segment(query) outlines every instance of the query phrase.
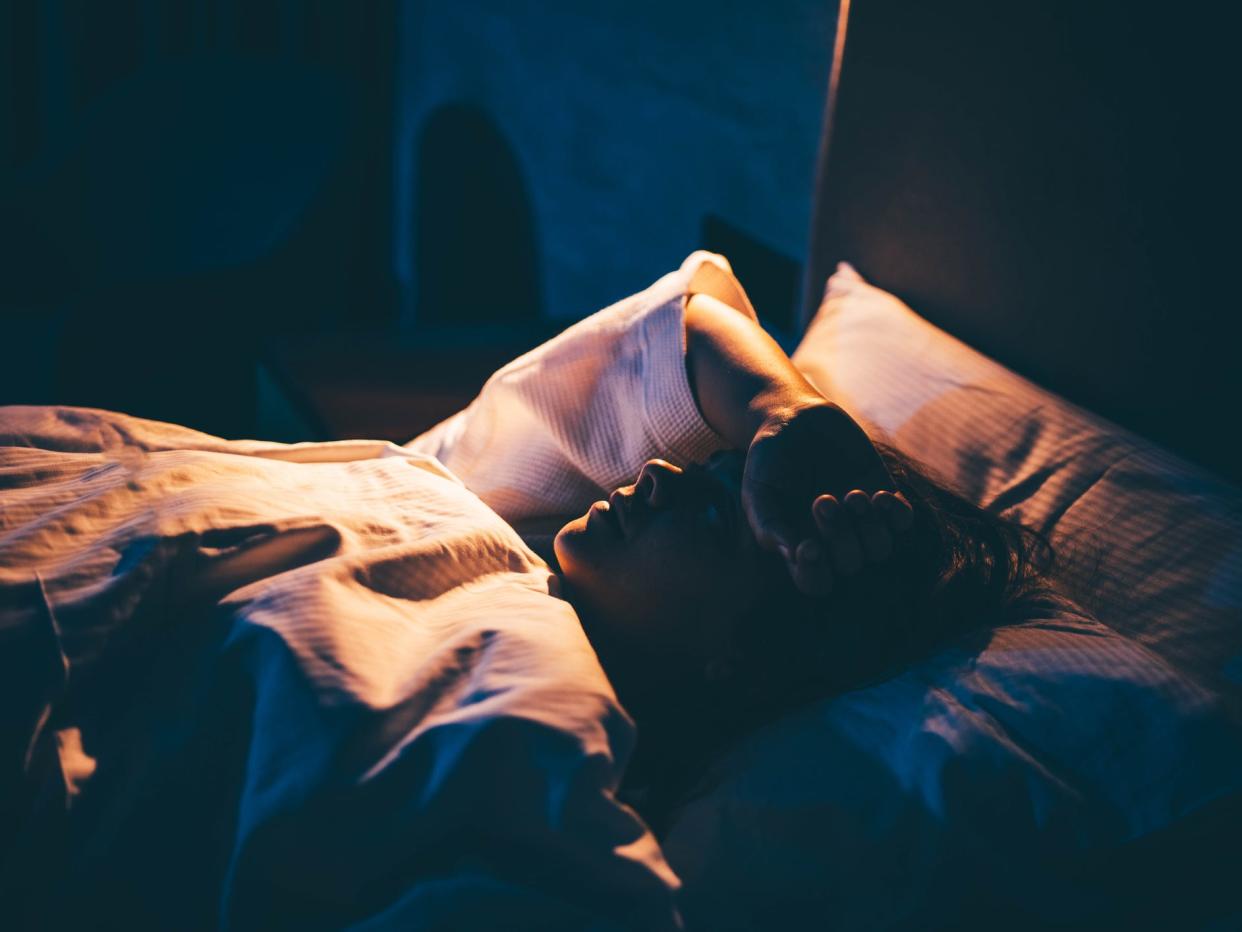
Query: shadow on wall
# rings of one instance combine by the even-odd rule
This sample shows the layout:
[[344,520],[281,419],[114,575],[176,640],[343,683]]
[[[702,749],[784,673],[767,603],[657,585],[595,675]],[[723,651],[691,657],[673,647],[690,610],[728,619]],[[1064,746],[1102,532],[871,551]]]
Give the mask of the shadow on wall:
[[745,288],[764,326],[790,351],[797,343],[799,332],[797,317],[802,269],[801,263],[743,229],[714,214],[707,214],[702,220],[700,241],[703,248],[726,256],[739,280]]
[[438,108],[426,121],[419,140],[417,181],[413,211],[416,222],[415,256],[416,288],[415,329],[420,330],[484,324],[518,326],[539,320],[541,309],[533,212],[527,186],[514,150],[491,117],[475,104],[455,103]]
[[6,258],[5,302],[30,316],[57,318],[50,383],[39,397],[25,397],[32,386],[12,386],[13,401],[48,401],[112,408],[227,435],[249,434],[254,405],[254,359],[266,336],[325,314],[321,296],[342,292],[341,263],[309,260],[339,254],[333,229],[341,221],[350,124],[349,88],[334,76],[309,67],[242,59],[200,58],[151,66],[118,83],[86,112],[62,151],[35,164],[15,189],[7,210],[9,221],[30,232],[19,253]]

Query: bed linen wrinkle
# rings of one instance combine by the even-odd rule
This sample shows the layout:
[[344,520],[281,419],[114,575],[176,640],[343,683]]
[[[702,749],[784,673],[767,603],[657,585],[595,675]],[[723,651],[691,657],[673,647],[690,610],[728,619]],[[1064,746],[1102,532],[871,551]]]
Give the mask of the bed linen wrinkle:
[[[618,825],[572,824],[563,820],[553,830],[544,824],[550,813],[537,814],[519,801],[540,798],[551,800],[567,796],[540,774],[579,772],[584,794],[593,799],[600,772],[612,770],[610,759],[581,755],[576,742],[538,722],[507,717],[442,721],[424,730],[419,739],[357,780],[341,765],[346,756],[331,756],[335,779],[313,781],[314,793],[299,805],[299,819],[287,822],[278,812],[264,812],[263,823],[271,827],[246,860],[288,868],[292,856],[294,885],[300,888],[309,876],[317,881],[313,922],[301,903],[282,915],[306,918],[310,927],[338,926],[361,918],[402,891],[418,890],[428,878],[452,869],[463,855],[486,864],[501,877],[524,879],[526,873],[572,868],[554,853],[569,837],[608,828],[618,840],[640,836],[632,819],[622,819],[625,835],[617,835]],[[305,853],[285,851],[288,844],[312,851],[330,846],[353,853],[348,870],[333,862],[307,864]],[[230,892],[230,900],[243,905],[251,896],[267,896],[272,878],[261,875]],[[593,886],[585,867],[600,868],[600,876],[607,876],[607,858],[573,868],[583,889]],[[559,886],[548,876],[529,879],[533,891]],[[531,747],[540,748],[538,772],[527,772]],[[347,794],[332,793],[329,787],[345,783],[350,787]],[[565,855],[581,860],[589,853],[568,848]],[[588,898],[582,890],[563,896],[570,901]],[[493,765],[502,759],[512,762],[506,769]],[[522,869],[523,856],[531,865]],[[596,760],[594,773],[588,760]]]
[[[1001,723],[1005,712],[1028,710],[1032,704],[1022,701],[1022,697],[997,689],[989,689],[985,682],[958,707],[959,711],[970,710],[973,728],[1005,748],[1007,758],[1014,762],[1018,770],[1040,787],[1040,791],[1017,794],[1017,801],[1029,807],[1026,818],[1042,835],[1051,850],[1067,844],[1073,847],[1085,847],[1093,840],[1109,835],[1117,841],[1128,840],[1125,816],[1098,793],[1098,789],[1086,783],[1075,772],[1074,759],[1066,760],[1047,752],[1048,743],[1044,735],[1027,738],[1022,727],[1007,727]],[[1086,820],[1068,819],[1063,812],[1067,804],[1091,815],[1092,828],[1088,829]],[[1070,837],[1058,837],[1049,831],[1054,820],[1062,820],[1072,831]],[[1048,803],[1044,797],[1048,792],[1057,798],[1055,803]]]
[[[709,265],[742,313],[753,314],[721,258],[698,252],[651,288],[598,313],[497,373],[469,408],[403,447],[372,441],[297,444],[223,440],[189,429],[91,409],[0,407],[0,585],[9,593],[45,570],[50,604],[61,621],[70,682],[124,638],[142,650],[126,676],[150,669],[149,715],[93,731],[83,746],[101,764],[68,816],[106,860],[75,862],[85,913],[140,876],[165,876],[179,857],[205,868],[131,900],[163,928],[195,925],[176,904],[203,901],[214,883],[220,923],[235,929],[348,924],[420,916],[453,928],[450,917],[466,909],[498,926],[678,929],[677,879],[645,824],[614,796],[634,741],[634,729],[549,569],[510,526],[522,518],[579,512],[654,456],[701,460],[723,444],[697,412],[684,366],[684,296]],[[198,813],[168,805],[134,837],[123,828],[146,811],[143,791],[168,782],[172,793],[198,800],[229,823],[206,860],[190,846]],[[116,671],[89,698],[134,696]],[[56,710],[58,734],[77,726],[75,706]],[[91,794],[95,787],[136,788],[105,799]],[[194,748],[175,760],[158,752],[173,746]],[[217,748],[227,759],[196,767]],[[179,675],[177,663],[194,664],[193,677]]]
[[82,473],[81,454],[50,454],[44,451],[15,447],[5,447],[4,461],[0,466],[0,488],[10,493],[14,501],[21,502],[20,489],[29,489],[31,495],[38,495],[40,489],[50,489],[61,483],[86,482],[100,474],[120,467],[115,461],[98,459],[97,464]]
[[[715,930],[763,928],[1071,928],[1159,927],[1234,928],[1228,918],[1203,926],[1195,916],[1236,916],[1236,829],[1242,774],[1241,719],[1228,714],[1242,679],[1238,593],[1242,591],[1242,497],[1236,489],[1022,379],[924,321],[895,299],[843,269],[830,281],[827,299],[792,358],[825,394],[976,502],[1050,533],[1071,601],[1050,595],[982,642],[965,638],[889,680],[830,698],[755,735],[714,767],[710,780],[675,818],[664,838],[665,851],[685,882],[682,903],[688,923]],[[800,905],[803,913],[778,914],[785,903]],[[1099,621],[1073,603],[1097,609]]]
[[[1109,473],[1120,460],[1120,458],[1098,469],[1087,472],[1074,484],[1074,490],[1064,495],[1061,502],[1051,509],[1041,509],[1038,527],[1042,534],[1050,534],[1055,531],[1067,511],[1081,498],[1106,479]],[[1007,511],[1012,508],[1012,513],[1018,521],[1023,521],[1021,503],[1034,497],[1041,489],[1033,489],[1017,500],[1017,492],[1009,493],[1023,483],[1019,480],[1007,487],[990,506],[1000,511]],[[1044,471],[1051,473],[1063,469],[1069,459],[1056,463]],[[1050,476],[1045,476],[1039,487],[1049,480]],[[997,504],[1002,498],[1007,500],[1005,504]]]
[[[1219,661],[1238,641],[1236,614],[1210,604],[1176,582],[1179,577],[1198,581],[1202,566],[1215,564],[1242,536],[1241,499],[1228,484],[1042,390],[934,328],[890,296],[856,280],[830,289],[828,305],[840,305],[834,313],[819,316],[808,331],[804,346],[830,347],[835,368],[830,370],[804,350],[813,377],[857,408],[853,413],[886,432],[900,449],[923,451],[932,466],[976,501],[990,503],[1022,478],[1017,447],[1032,467],[1055,460],[1063,465],[1061,478],[1049,481],[1013,514],[1038,527],[1054,529],[1053,545],[1062,555],[1060,571],[1071,593],[1115,629],[1158,649],[1161,656],[1197,676],[1209,675],[1235,710],[1241,707]],[[998,423],[1040,423],[1040,441],[1028,449],[994,426]],[[996,388],[995,395],[935,388],[946,371],[964,382]],[[907,343],[923,338],[926,352],[909,353]],[[1131,588],[1136,582],[1143,588],[1141,601]],[[1153,564],[1151,553],[1170,555]],[[869,361],[856,372],[854,359]],[[1141,495],[1143,511],[1132,505]]]
[[[237,628],[222,661],[250,670],[257,719],[238,814],[238,846],[228,863],[245,874],[247,838],[283,812],[295,812],[325,786],[356,787],[358,771],[374,779],[411,747],[434,742],[437,729],[462,728],[462,754],[446,756],[428,791],[406,786],[411,799],[433,807],[443,802],[434,780],[451,780],[491,790],[475,771],[485,769],[504,783],[503,755],[529,753],[517,747],[492,747],[485,722],[523,717],[536,727],[573,737],[575,753],[601,756],[585,778],[603,807],[616,806],[600,771],[617,767],[626,723],[599,724],[620,711],[568,604],[549,597],[548,570],[508,526],[459,483],[401,462],[399,477],[386,462],[301,464],[267,458],[235,468],[243,457],[230,453],[223,466],[207,451],[187,456],[154,452],[141,461],[137,491],[125,469],[96,474],[89,487],[94,494],[56,513],[56,528],[5,537],[6,582],[28,567],[50,567],[49,597],[59,618],[90,621],[80,633],[66,622],[71,675],[79,675],[120,630],[135,637],[147,622],[171,623],[169,595],[232,593],[223,601]],[[670,918],[669,875],[655,847],[640,851],[626,889],[656,915],[660,901]],[[632,813],[623,812],[611,825],[626,824],[628,833],[612,842],[576,836],[580,855],[602,844],[592,863],[606,878],[617,871],[620,850],[645,830]],[[533,779],[522,790],[508,789],[514,812],[540,802],[536,822],[559,811],[521,792],[541,794],[547,786]],[[74,550],[54,563],[43,558],[48,538],[74,539]],[[536,767],[571,767],[572,753],[535,760]],[[558,881],[544,880],[551,903],[566,901]],[[544,690],[562,680],[559,693],[574,701],[545,702]],[[80,533],[62,533],[70,514],[79,517]],[[555,829],[588,831],[567,817]],[[249,904],[229,913],[243,927]],[[291,715],[289,701],[297,695],[306,711]],[[243,635],[256,626],[271,632],[264,638]],[[426,498],[429,508],[415,508],[410,495]],[[452,635],[442,649],[431,644],[446,632]],[[613,897],[604,908],[618,911],[622,900]],[[5,518],[16,523],[37,507]],[[326,477],[300,481],[308,470]],[[469,808],[458,799],[457,819]],[[498,859],[499,873],[515,869]],[[174,479],[161,489],[166,470]],[[420,684],[434,683],[420,698]]]
[[[405,448],[433,454],[510,524],[551,515],[580,514],[591,502],[616,487],[633,481],[644,460],[658,456],[680,465],[703,460],[726,444],[702,419],[690,388],[684,362],[684,314],[686,297],[694,286],[713,290],[740,313],[754,315],[723,257],[698,251],[645,291],[623,300],[574,325],[550,341],[495,373],[467,409],[407,443]],[[543,480],[533,488],[529,475],[539,474]]]
[[[1042,847],[1052,850],[1065,845],[1078,848],[1101,829],[1097,812],[1087,819],[1087,793],[1037,756],[1037,750],[1013,740],[999,723],[982,710],[967,710],[951,695],[939,715],[928,718],[927,739],[936,738],[944,745],[941,751],[932,740],[924,740],[908,752],[936,763],[936,770],[923,770],[924,782],[917,787],[928,814],[947,828],[956,821],[955,815],[966,802],[991,815],[990,832],[1009,824],[1015,830],[1034,829]],[[978,829],[968,825],[961,827],[972,836]],[[1026,852],[1025,857],[1039,857],[1037,849]],[[998,741],[994,749],[987,741]]]

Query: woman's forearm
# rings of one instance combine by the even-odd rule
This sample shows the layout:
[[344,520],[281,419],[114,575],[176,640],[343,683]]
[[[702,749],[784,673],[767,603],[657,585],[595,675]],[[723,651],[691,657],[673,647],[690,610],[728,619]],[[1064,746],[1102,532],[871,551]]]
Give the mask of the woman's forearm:
[[690,385],[705,421],[733,447],[745,451],[764,423],[785,417],[809,405],[828,405],[827,401],[798,371],[780,346],[754,321],[710,295],[696,294],[689,299],[685,312],[686,364]]

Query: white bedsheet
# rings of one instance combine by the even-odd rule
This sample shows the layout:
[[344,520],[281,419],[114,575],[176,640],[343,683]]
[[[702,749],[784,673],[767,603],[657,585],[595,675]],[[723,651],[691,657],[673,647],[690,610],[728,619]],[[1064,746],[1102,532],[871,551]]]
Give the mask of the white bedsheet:
[[[56,691],[58,663],[31,657],[53,706],[40,740],[57,740],[68,782],[85,805],[96,779],[129,789],[121,806],[81,806],[91,843],[77,846],[67,876],[81,881],[85,906],[62,886],[63,910],[142,907],[150,925],[185,928],[213,925],[217,916],[177,915],[178,901],[202,910],[200,883],[218,868],[218,919],[230,928],[321,927],[513,928],[592,927],[676,928],[675,878],[643,823],[612,796],[633,739],[633,726],[621,710],[570,606],[555,596],[555,579],[510,527],[431,456],[380,443],[286,445],[226,441],[167,425],[80,408],[7,408],[0,411],[0,584],[5,635],[45,625],[67,664],[67,688]],[[155,682],[207,684],[196,707],[178,686],[166,698],[186,715],[142,736],[100,722],[112,699],[132,691],[132,670],[177,660],[162,647],[184,637],[187,624],[218,625],[221,634],[189,670]],[[151,825],[153,812],[173,821],[222,798],[217,855],[194,857],[212,842]],[[197,751],[161,776],[161,743]],[[131,898],[88,879],[99,872],[138,885]],[[231,739],[214,747],[169,734],[194,730]],[[153,750],[134,767],[132,748],[143,739]],[[222,612],[200,611],[223,597]]]
[[[699,251],[648,288],[580,322],[497,372],[469,408],[403,447],[382,443],[282,444],[226,441],[176,426],[79,408],[0,408],[0,636],[25,631],[18,698],[45,697],[41,749],[58,759],[91,844],[74,839],[70,890],[82,916],[150,914],[149,926],[191,928],[187,902],[237,928],[394,926],[424,928],[676,928],[676,878],[641,820],[612,797],[635,737],[571,608],[556,596],[556,579],[509,525],[524,518],[579,513],[657,455],[679,462],[704,458],[723,443],[697,410],[684,366],[684,304],[688,292],[708,291],[752,317],[753,310],[723,258]],[[219,876],[219,902],[208,901],[198,874]],[[193,850],[202,839],[221,847],[219,855]]]

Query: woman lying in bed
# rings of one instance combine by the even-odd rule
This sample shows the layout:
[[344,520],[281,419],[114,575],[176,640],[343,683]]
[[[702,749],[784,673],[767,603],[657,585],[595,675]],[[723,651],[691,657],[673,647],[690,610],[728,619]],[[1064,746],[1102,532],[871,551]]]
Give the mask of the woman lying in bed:
[[[555,570],[619,696],[639,725],[638,753],[627,774],[632,797],[657,824],[714,749],[798,703],[844,690],[896,667],[977,618],[996,618],[1050,566],[1047,546],[1020,527],[1002,521],[933,483],[893,450],[873,443],[854,420],[810,385],[757,322],[749,301],[722,258],[700,252],[660,284],[599,314],[497,374],[472,408],[409,445],[435,453],[520,530]],[[527,518],[573,499],[593,503],[573,520]],[[596,490],[555,491],[578,477],[595,478]],[[615,480],[640,457],[650,457],[626,485]],[[520,441],[533,410],[545,425]],[[494,454],[513,440],[517,449],[501,459]],[[474,433],[488,436],[487,445],[472,446]]]
[[[206,925],[204,902],[234,928],[337,927],[379,916],[424,928],[482,928],[516,920],[540,929],[607,915],[644,929],[675,928],[675,880],[644,827],[613,796],[638,723],[638,747],[626,773],[632,798],[651,819],[675,801],[716,747],[788,707],[876,676],[971,619],[996,617],[1033,574],[1028,537],[929,483],[808,385],[760,326],[724,260],[699,252],[648,289],[585,320],[495,373],[471,406],[403,447],[367,442],[290,445],[217,439],[185,428],[80,408],[0,408],[0,684],[4,713],[0,791],[15,831],[0,842],[26,871],[4,874],[46,920],[38,883],[55,883],[67,916],[148,915],[156,928]],[[75,844],[34,857],[34,849],[71,837],[58,826],[71,809]]]

